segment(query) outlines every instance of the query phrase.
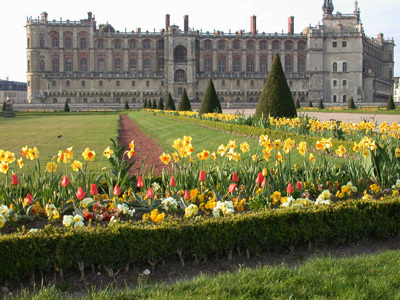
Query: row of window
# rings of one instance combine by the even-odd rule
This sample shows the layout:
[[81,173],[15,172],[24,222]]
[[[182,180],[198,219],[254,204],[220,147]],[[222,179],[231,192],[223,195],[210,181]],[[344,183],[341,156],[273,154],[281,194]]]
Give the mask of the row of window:
[[[333,95],[332,100],[334,102],[339,102],[339,97],[337,95]],[[342,102],[346,102],[347,101],[347,97],[346,95],[342,95]]]
[[[285,41],[284,44],[284,48],[286,51],[290,51],[294,50],[294,41]],[[272,50],[281,50],[281,41],[275,40],[271,42]],[[223,40],[217,41],[217,47],[219,50],[223,50],[227,49],[227,42]],[[209,50],[213,49],[213,42],[210,40],[206,40],[204,43],[204,49]],[[238,50],[242,49],[240,40],[234,40],[232,46],[234,50]],[[255,50],[256,43],[253,41],[247,41],[246,46],[247,50]],[[306,48],[306,43],[303,41],[299,41],[297,44],[297,50],[304,51]],[[259,48],[262,50],[267,50],[268,46],[268,42],[264,40],[259,42]],[[199,48],[199,45],[196,47]]]
[[338,63],[336,62],[334,62],[332,68],[334,73],[335,72],[347,72],[347,62],[343,62],[341,65],[342,69],[340,71],[338,68]]
[[[332,43],[332,47],[335,48],[339,47],[338,46],[338,42],[337,41],[333,41]],[[342,47],[347,47],[347,41],[342,41]]]
[[[56,86],[56,81],[54,80],[51,81],[51,86],[54,87]],[[86,81],[84,80],[81,81],[81,86],[84,87],[86,86]],[[98,83],[100,88],[101,87],[103,86],[103,81],[101,80],[100,79]],[[66,85],[66,87],[70,87],[70,82],[68,79],[65,83]],[[132,80],[131,83],[132,87],[136,86],[136,81]],[[149,87],[150,85],[150,81],[148,80],[146,80],[146,87]],[[116,82],[116,86],[120,86],[120,82],[118,79]],[[164,81],[161,81],[161,86],[165,85],[164,84]]]
[[[332,86],[334,87],[338,87],[338,80],[333,80],[332,82]],[[347,87],[347,80],[342,80],[342,87]]]
[[[119,97],[115,99],[115,103],[121,103],[121,97],[120,99]],[[83,98],[82,101],[84,103],[88,103],[88,98]],[[52,101],[54,103],[58,103],[58,99],[57,98],[53,98]],[[99,103],[104,103],[104,98],[99,98]],[[136,103],[136,98],[131,98],[131,103]],[[67,98],[66,101],[67,103],[71,103],[71,98]],[[160,98],[163,100],[164,100],[164,98]],[[138,104],[140,102],[139,100]],[[96,99],[95,100],[96,102]]]

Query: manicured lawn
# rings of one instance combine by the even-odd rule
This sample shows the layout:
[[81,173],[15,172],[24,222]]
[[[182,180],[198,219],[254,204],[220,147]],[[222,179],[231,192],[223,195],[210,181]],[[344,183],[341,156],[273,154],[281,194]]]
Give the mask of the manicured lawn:
[[[400,251],[388,251],[379,254],[358,256],[358,257],[339,259],[321,257],[312,259],[301,264],[297,267],[282,266],[276,267],[267,266],[250,269],[244,268],[237,271],[221,274],[215,276],[203,275],[191,280],[186,280],[171,284],[151,285],[142,280],[136,289],[127,289],[123,291],[114,290],[91,292],[80,299],[214,299],[315,299],[400,299],[400,278],[399,274],[400,256]],[[54,288],[47,288],[38,294],[33,295],[28,292],[19,299],[76,299],[70,296],[65,296]]]
[[[31,148],[36,146],[40,153],[39,157],[41,166],[45,166],[59,150],[64,150],[68,147],[73,146],[74,158],[83,162],[82,152],[88,147],[96,152],[97,156],[94,162],[88,165],[88,168],[96,168],[104,149],[111,144],[110,138],[116,139],[118,135],[119,118],[118,114],[99,115],[82,113],[78,115],[71,115],[57,116],[50,114],[43,116],[18,116],[15,118],[0,118],[0,149],[13,152],[17,158],[21,157],[21,147],[26,145]],[[33,167],[33,162],[27,161],[24,156],[25,167],[21,170],[27,171],[29,166]]]

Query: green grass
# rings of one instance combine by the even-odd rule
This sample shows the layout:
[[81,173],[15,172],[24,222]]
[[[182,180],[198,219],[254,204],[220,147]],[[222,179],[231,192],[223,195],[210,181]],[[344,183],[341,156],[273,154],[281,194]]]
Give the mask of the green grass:
[[[111,289],[91,292],[80,299],[215,299],[358,299],[400,299],[400,275],[398,266],[400,265],[400,251],[387,251],[382,253],[340,259],[328,257],[317,257],[309,260],[296,267],[291,267],[284,265],[277,267],[268,266],[258,267],[253,269],[241,268],[237,271],[220,274],[216,276],[201,275],[196,278],[169,284],[154,285],[141,281],[135,289],[130,288],[123,290]],[[20,299],[75,299],[71,296],[64,295],[53,287],[43,289],[39,294],[32,295],[28,291]]]
[[[17,158],[21,157],[21,147],[26,145],[32,148],[36,146],[40,153],[39,158],[42,167],[51,160],[53,156],[57,154],[59,149],[65,151],[66,147],[74,146],[74,159],[84,162],[81,153],[88,147],[96,152],[95,162],[87,164],[89,169],[93,169],[97,167],[104,149],[111,144],[110,138],[116,139],[118,135],[119,123],[119,114],[101,114],[103,115],[81,113],[74,115],[55,115],[51,114],[35,116],[35,115],[19,116],[15,118],[0,118],[0,136],[1,144],[0,149],[13,152]],[[33,166],[33,162],[28,161],[24,158],[25,166],[22,170],[26,172],[28,166]]]

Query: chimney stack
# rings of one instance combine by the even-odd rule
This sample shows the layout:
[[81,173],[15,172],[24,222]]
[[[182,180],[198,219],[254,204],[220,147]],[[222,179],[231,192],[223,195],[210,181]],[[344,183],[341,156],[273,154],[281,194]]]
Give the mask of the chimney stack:
[[290,34],[294,34],[294,16],[290,16],[288,19],[288,33]]
[[41,21],[44,22],[42,23],[47,22],[47,20],[48,14],[45,12],[44,11],[41,15]]
[[188,32],[189,30],[189,17],[190,16],[186,15],[184,17],[184,32]]
[[256,25],[256,17],[254,14],[251,18],[251,32],[254,36],[257,32]]
[[169,31],[170,23],[170,16],[168,13],[165,17],[165,30],[168,31]]

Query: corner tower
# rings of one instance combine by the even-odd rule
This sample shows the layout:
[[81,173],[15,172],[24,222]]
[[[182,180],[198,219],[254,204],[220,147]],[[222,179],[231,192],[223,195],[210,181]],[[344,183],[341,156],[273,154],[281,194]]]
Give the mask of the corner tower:
[[322,8],[324,13],[324,15],[331,15],[333,13],[334,7],[332,1],[333,0],[324,0],[324,3]]

